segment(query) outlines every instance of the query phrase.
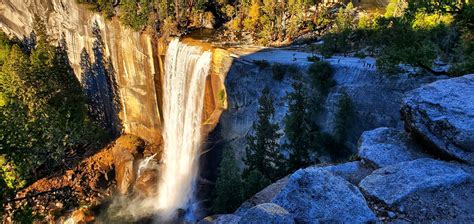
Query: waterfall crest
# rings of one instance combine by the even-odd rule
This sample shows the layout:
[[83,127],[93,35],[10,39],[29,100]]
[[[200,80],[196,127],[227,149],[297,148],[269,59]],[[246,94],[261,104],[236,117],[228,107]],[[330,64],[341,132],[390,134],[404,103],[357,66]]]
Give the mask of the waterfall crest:
[[200,148],[202,141],[201,128],[204,100],[206,78],[210,69],[212,55],[210,51],[203,52],[201,48],[186,45],[175,39],[169,44],[165,59],[165,74],[163,84],[163,107],[164,127],[163,131],[164,143],[164,165],[161,171],[161,177],[158,185],[157,204],[162,216],[167,217],[171,216],[176,209],[183,208],[193,202],[193,190],[198,172],[198,160]]

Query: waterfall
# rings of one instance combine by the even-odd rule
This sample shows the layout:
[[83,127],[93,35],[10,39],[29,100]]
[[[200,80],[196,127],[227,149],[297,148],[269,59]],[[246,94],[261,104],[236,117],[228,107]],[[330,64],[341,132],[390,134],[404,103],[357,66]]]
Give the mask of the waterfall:
[[144,159],[138,166],[138,176],[146,170],[159,170],[159,177],[155,187],[156,191],[153,195],[147,197],[121,198],[115,200],[111,210],[112,216],[119,220],[123,218],[137,220],[144,217],[155,216],[160,222],[173,220],[179,209],[187,211],[187,217],[192,219],[196,205],[194,194],[194,190],[198,173],[198,161],[203,137],[201,133],[206,78],[210,69],[212,55],[211,51],[205,51],[198,47],[187,45],[176,39],[171,41],[166,52],[164,69],[165,73],[163,77],[163,115],[164,125],[162,130],[164,143],[162,164],[158,164],[154,159],[155,155]]
[[193,203],[193,192],[197,174],[198,174],[198,162],[202,140],[201,129],[206,78],[210,68],[212,52],[208,51],[203,52],[201,48],[188,45],[181,43],[176,39],[169,44],[165,59],[165,72],[163,84],[163,109],[164,127],[163,131],[164,143],[164,165],[161,171],[161,179],[158,185],[157,203],[160,214],[166,218],[170,216],[179,208],[183,208]]

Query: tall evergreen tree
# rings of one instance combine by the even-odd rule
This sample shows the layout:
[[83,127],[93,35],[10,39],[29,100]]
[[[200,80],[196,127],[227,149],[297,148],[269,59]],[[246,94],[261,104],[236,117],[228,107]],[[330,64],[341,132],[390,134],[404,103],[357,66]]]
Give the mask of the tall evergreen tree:
[[257,170],[272,180],[276,180],[283,175],[284,175],[286,170],[284,161],[278,141],[282,134],[278,132],[279,128],[278,124],[272,122],[275,112],[273,103],[274,99],[270,94],[268,87],[263,89],[261,97],[259,99],[259,107],[257,111],[257,120],[252,127],[256,134],[251,134],[247,135],[247,143],[245,163],[248,167],[246,168],[247,173],[253,170]]
[[297,81],[292,84],[293,92],[288,93],[287,97],[288,99],[288,111],[284,119],[285,123],[285,134],[289,141],[286,145],[290,150],[289,166],[291,170],[294,170],[308,165],[311,163],[310,152],[310,126],[307,121],[308,115],[309,113],[306,107],[308,100],[307,102],[306,94],[303,88],[303,83]]
[[55,79],[50,81],[55,83],[55,84],[59,90],[50,103],[55,107],[60,109],[60,113],[71,120],[78,121],[83,121],[86,117],[85,101],[80,82],[76,77],[70,63],[67,53],[67,45],[63,35],[55,49],[55,53],[53,59],[54,68],[51,70]]
[[238,166],[235,157],[234,151],[228,146],[223,153],[223,158],[220,163],[219,172],[215,187],[215,197],[213,203],[213,211],[216,213],[230,213],[234,211],[241,204],[244,199],[243,185]]
[[335,117],[336,117],[335,121],[334,132],[334,138],[337,142],[342,144],[344,142],[347,135],[347,127],[349,120],[350,116],[350,112],[352,105],[351,100],[349,96],[346,91],[342,91],[342,92],[339,99],[338,100],[336,108],[337,108]]

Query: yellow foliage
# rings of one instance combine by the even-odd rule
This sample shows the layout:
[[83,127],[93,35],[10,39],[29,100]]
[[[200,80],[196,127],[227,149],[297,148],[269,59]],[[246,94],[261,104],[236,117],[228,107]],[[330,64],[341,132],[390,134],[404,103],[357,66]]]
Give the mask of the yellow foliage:
[[388,18],[389,17],[399,17],[403,16],[405,11],[408,6],[408,4],[406,0],[390,0],[390,1],[386,8],[385,14],[384,16]]
[[0,94],[0,107],[4,107],[2,106],[6,105],[6,103],[5,99],[1,93]]
[[234,16],[235,12],[235,8],[231,5],[227,4],[229,5],[226,5],[224,11],[225,9],[225,13],[227,17],[232,18]]
[[240,17],[237,17],[233,19],[227,23],[227,26],[230,30],[235,31],[240,31],[241,27],[241,25],[242,21]]
[[18,167],[15,164],[7,162],[5,157],[4,155],[0,155],[0,165],[1,169],[0,174],[1,172],[3,176],[2,178],[5,182],[8,188],[13,189],[19,189],[25,186],[27,182],[24,179],[20,178],[19,174],[17,172]]
[[374,28],[375,24],[376,18],[381,16],[380,14],[376,13],[369,14],[362,12],[363,13],[359,13],[358,17],[357,26],[358,29],[369,29]]
[[171,17],[167,17],[169,18],[164,19],[163,24],[161,28],[162,34],[162,36],[166,38],[170,36],[178,34],[179,30],[178,29],[178,25],[176,21],[176,20]]
[[247,17],[244,21],[244,28],[249,31],[252,31],[256,29],[258,25],[259,19],[261,14],[260,11],[260,2],[257,0],[252,0],[252,4],[249,10],[249,12],[248,19]]
[[451,15],[431,14],[419,13],[418,12],[415,16],[415,20],[413,23],[413,28],[420,29],[430,29],[442,24],[447,25],[451,24],[453,21],[453,16]]

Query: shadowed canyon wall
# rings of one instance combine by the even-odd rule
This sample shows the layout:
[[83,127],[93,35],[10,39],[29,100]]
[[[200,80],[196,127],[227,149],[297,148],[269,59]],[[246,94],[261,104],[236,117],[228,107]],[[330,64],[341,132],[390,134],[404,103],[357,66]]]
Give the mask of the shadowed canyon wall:
[[[355,153],[359,136],[365,131],[383,126],[403,129],[403,124],[400,117],[399,109],[405,93],[424,84],[432,82],[443,77],[428,76],[424,77],[411,77],[407,75],[387,76],[379,72],[373,67],[364,66],[363,62],[356,58],[344,57],[335,57],[325,60],[332,65],[334,72],[333,78],[337,83],[335,87],[331,88],[323,103],[320,115],[315,118],[322,131],[333,134],[337,117],[338,102],[344,92],[351,100],[351,108],[348,114],[348,121],[345,128],[346,132],[345,144]],[[307,70],[310,63],[306,60],[310,53],[292,52],[276,49],[255,52],[247,55],[241,55],[240,59],[236,60],[227,76],[226,83],[228,98],[228,109],[222,114],[217,131],[221,130],[222,139],[230,145],[236,152],[236,156],[240,161],[245,156],[246,135],[253,130],[251,125],[257,118],[258,100],[264,87],[270,87],[270,93],[274,97],[275,115],[274,120],[279,126],[282,133],[285,125],[284,117],[288,110],[287,93],[292,91],[291,85],[294,80],[294,75],[287,73],[282,81],[273,79],[271,65],[263,70],[250,61],[266,59],[271,63],[280,63],[288,66],[297,64],[299,72],[303,73],[303,77],[308,77]],[[286,140],[282,138],[280,144]],[[369,63],[375,64],[374,60]]]
[[[36,15],[46,22],[47,28],[55,43],[63,36],[67,45],[70,62],[78,78],[81,76],[81,53],[84,49],[92,55],[95,37],[91,28],[97,24],[102,36],[105,58],[111,62],[115,74],[121,105],[120,117],[124,132],[136,135],[153,142],[160,141],[162,124],[161,106],[163,63],[166,50],[167,42],[159,40],[146,32],[135,32],[121,25],[117,19],[105,20],[100,14],[92,12],[83,5],[79,5],[73,0],[0,0],[0,28],[7,33],[16,36],[21,39],[30,35],[33,29],[33,22]],[[231,63],[230,58],[223,49],[213,49],[213,61],[210,74],[207,78],[203,120],[207,130],[211,130],[218,120],[222,109],[226,107],[223,81]]]

